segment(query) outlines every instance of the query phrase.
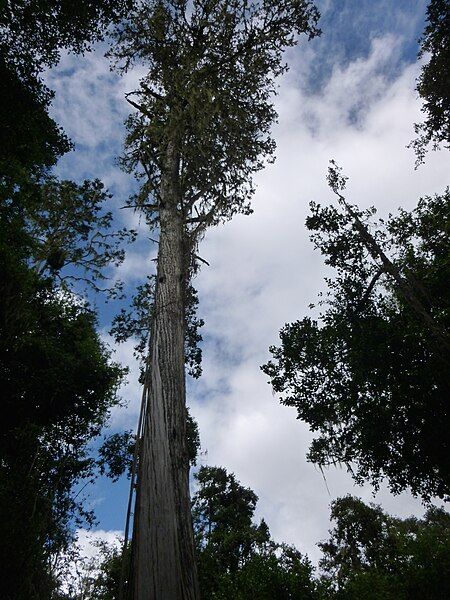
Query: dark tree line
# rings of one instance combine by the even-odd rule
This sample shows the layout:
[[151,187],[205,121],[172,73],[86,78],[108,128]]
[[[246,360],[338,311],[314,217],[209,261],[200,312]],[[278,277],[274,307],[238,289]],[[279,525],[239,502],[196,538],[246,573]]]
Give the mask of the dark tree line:
[[[369,481],[377,486],[385,477],[394,493],[408,489],[428,502],[433,496],[448,500],[450,492],[450,459],[448,433],[450,422],[448,403],[450,388],[449,365],[450,335],[449,256],[450,197],[448,188],[440,194],[421,198],[413,211],[400,210],[383,221],[374,222],[375,208],[362,211],[344,197],[346,179],[332,160],[327,181],[337,198],[337,205],[324,207],[313,203],[306,224],[313,242],[335,274],[327,281],[328,291],[319,304],[323,310],[316,320],[307,317],[285,326],[280,333],[281,346],[271,348],[273,359],[262,367],[283,403],[297,408],[298,415],[317,434],[310,448],[309,460],[323,466],[345,464],[357,482]],[[423,161],[428,144],[449,148],[449,123],[450,73],[449,34],[450,3],[446,0],[432,0],[428,6],[426,27],[421,42],[420,56],[429,55],[417,83],[417,90],[423,101],[424,123],[415,126],[419,136],[413,144],[419,163]]]
[[51,599],[57,595],[61,557],[70,547],[74,525],[92,523],[94,516],[84,505],[82,487],[101,471],[107,471],[111,453],[104,457],[92,455],[90,443],[99,436],[112,407],[118,403],[117,389],[124,375],[123,369],[113,363],[97,332],[96,314],[82,297],[83,284],[103,289],[108,267],[123,261],[123,243],[134,237],[132,232],[114,230],[111,213],[105,207],[110,196],[99,181],[58,181],[50,170],[61,156],[71,148],[71,143],[47,112],[54,93],[43,84],[41,77],[43,70],[56,64],[62,50],[82,53],[94,42],[102,38],[110,25],[122,16],[129,6],[127,2],[92,2],[87,0],[75,3],[46,1],[2,2],[0,13],[0,85],[2,106],[0,124],[0,381],[2,392],[2,416],[0,430],[0,542],[1,596],[8,600]]
[[[294,547],[274,542],[265,520],[255,523],[254,514],[258,498],[252,490],[243,486],[234,475],[222,468],[202,466],[195,476],[197,488],[192,501],[192,508],[201,597],[210,600],[342,600],[408,600],[415,598],[430,600],[445,600],[449,595],[450,553],[450,515],[442,509],[429,508],[423,518],[400,519],[387,514],[377,505],[368,505],[352,495],[334,500],[331,506],[332,527],[328,539],[318,544],[323,554],[318,568],[314,568],[309,560]],[[118,548],[104,545],[101,552],[103,559],[100,564],[88,563],[78,589],[90,600],[118,600],[122,555]]]

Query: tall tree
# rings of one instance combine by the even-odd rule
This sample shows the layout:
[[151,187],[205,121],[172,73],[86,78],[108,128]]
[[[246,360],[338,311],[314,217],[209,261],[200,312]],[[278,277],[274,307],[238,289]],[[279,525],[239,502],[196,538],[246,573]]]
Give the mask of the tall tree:
[[268,545],[270,540],[268,526],[262,521],[258,526],[252,522],[258,498],[252,490],[241,485],[233,474],[229,474],[224,468],[214,467],[201,467],[195,478],[199,487],[193,498],[193,514],[195,537],[198,559],[200,587],[203,598],[213,597],[220,584],[220,579],[225,573],[234,574],[245,564],[256,551]]
[[272,600],[311,600],[319,598],[319,589],[313,577],[313,569],[308,559],[300,554],[295,548],[274,542],[270,537],[269,528],[263,519],[258,525],[253,521],[258,497],[252,490],[243,486],[234,475],[219,467],[201,467],[195,477],[198,487],[193,499],[193,514],[201,597],[222,600],[250,600],[254,598]]
[[[386,476],[392,490],[398,492],[409,487],[413,493],[427,499],[435,495],[444,498],[450,494],[450,468],[448,438],[449,416],[447,401],[450,389],[448,352],[450,331],[449,312],[449,194],[448,189],[444,194],[422,198],[412,212],[403,211],[384,222],[370,223],[375,210],[361,211],[345,202],[340,207],[312,205],[312,214],[306,221],[314,242],[324,256],[326,264],[335,269],[336,277],[328,279],[329,293],[321,305],[326,307],[318,321],[306,318],[288,325],[280,332],[281,347],[271,349],[274,359],[261,368],[269,376],[275,391],[281,394],[283,404],[297,407],[298,415],[319,435],[310,446],[309,459],[320,465],[346,464],[358,482],[368,480],[376,485]],[[339,173],[331,169],[331,186],[339,185]]]
[[284,48],[295,46],[299,34],[317,35],[317,10],[306,0],[250,2],[242,0],[149,0],[135,11],[129,21],[117,29],[117,43],[113,53],[125,71],[138,61],[149,69],[137,90],[127,95],[128,101],[137,111],[129,117],[124,167],[142,180],[141,190],[129,203],[145,212],[150,226],[160,229],[155,296],[145,402],[144,429],[140,449],[139,473],[133,537],[133,597],[139,600],[163,597],[182,600],[198,598],[189,497],[186,443],[185,372],[184,362],[186,288],[197,265],[196,248],[207,227],[229,219],[236,213],[250,213],[249,201],[253,192],[252,175],[273,157],[274,145],[269,130],[277,115],[270,100],[275,90],[275,79],[287,69],[282,57]]

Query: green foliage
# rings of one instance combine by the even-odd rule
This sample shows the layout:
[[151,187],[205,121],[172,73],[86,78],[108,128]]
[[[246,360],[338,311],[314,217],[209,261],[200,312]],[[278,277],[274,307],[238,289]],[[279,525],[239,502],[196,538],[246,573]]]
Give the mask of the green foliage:
[[[252,520],[258,498],[250,488],[245,488],[238,482],[233,474],[228,474],[224,468],[202,466],[195,475],[199,488],[193,498],[193,514],[196,535],[199,547],[209,546],[211,552],[218,539],[217,551],[222,555],[227,568],[238,569],[240,559],[250,552],[252,543],[258,539],[259,529],[253,525]],[[262,535],[261,542],[267,541],[265,537],[266,529],[260,526]],[[242,538],[236,537],[236,532],[242,532]],[[229,533],[231,537],[228,544],[226,539]]]
[[255,598],[271,600],[319,599],[317,583],[313,581],[313,570],[309,561],[293,548],[285,545],[277,545],[270,538],[269,530],[263,519],[258,526],[252,522],[258,498],[252,490],[241,485],[232,474],[220,467],[201,467],[195,476],[198,488],[193,498],[193,517],[198,559],[199,580],[202,598],[214,600],[251,600]]
[[37,80],[27,84],[21,81],[13,69],[0,60],[0,90],[3,106],[8,108],[0,112],[0,193],[2,197],[8,195],[14,188],[14,184],[21,183],[28,180],[36,171],[53,166],[56,161],[57,157],[67,152],[71,146],[68,140],[54,121],[49,116],[47,111],[52,95],[48,90],[42,88],[41,84]]
[[125,72],[133,63],[142,63],[148,70],[137,91],[128,95],[129,103],[139,111],[129,116],[124,167],[130,172],[136,172],[143,181],[140,193],[130,202],[146,211],[150,224],[157,224],[158,216],[148,202],[159,204],[161,175],[164,170],[168,149],[172,148],[180,162],[178,177],[179,199],[178,208],[185,219],[194,243],[205,226],[227,219],[237,212],[249,213],[249,200],[253,191],[252,174],[263,167],[264,160],[272,158],[275,146],[270,134],[270,129],[277,116],[270,99],[275,91],[275,78],[287,69],[281,57],[284,49],[295,45],[298,34],[305,33],[312,37],[318,33],[316,26],[318,14],[311,2],[298,0],[281,3],[275,0],[253,3],[241,0],[195,0],[191,5],[185,0],[155,0],[146,2],[130,15],[130,20],[116,29],[117,43],[112,53]]
[[42,82],[40,75],[44,68],[55,65],[58,61],[62,50],[78,53],[86,51],[92,42],[102,39],[109,25],[117,21],[131,9],[132,0],[81,0],[76,3],[56,0],[23,0],[19,2],[7,2],[3,0],[0,4],[0,88],[3,105],[7,110],[1,110],[0,123],[0,189],[27,180],[43,168],[53,166],[59,156],[68,151],[70,144],[60,129],[47,113],[53,94]]
[[130,477],[135,446],[135,437],[131,431],[116,433],[112,434],[105,438],[98,451],[98,457],[97,462],[101,475],[105,474],[115,482],[125,473]]
[[422,198],[412,212],[403,211],[367,229],[375,210],[361,211],[349,205],[340,197],[345,210],[311,204],[312,215],[306,220],[315,245],[323,254],[327,265],[335,269],[336,275],[327,281],[329,290],[322,304],[326,308],[317,322],[308,317],[284,327],[280,333],[281,346],[271,348],[274,359],[262,367],[284,404],[296,407],[299,415],[318,435],[311,446],[308,458],[319,465],[346,464],[358,482],[369,480],[376,485],[386,476],[394,493],[410,487],[413,493],[427,499],[435,495],[443,498],[449,494],[450,469],[448,439],[449,424],[447,405],[450,389],[447,352],[450,328],[449,261],[450,193],[448,189],[443,195]]
[[216,600],[251,600],[255,598],[259,600],[318,600],[322,597],[320,593],[320,586],[313,578],[313,569],[307,558],[303,557],[295,548],[282,545],[277,551],[264,554],[253,554],[240,570],[234,573],[222,575],[219,580],[218,587],[214,594],[206,597]]
[[[156,276],[147,276],[147,281],[138,287],[132,299],[128,309],[121,309],[120,313],[114,317],[110,333],[118,344],[129,339],[136,340],[135,351],[135,356],[141,360],[141,379],[144,375],[145,365],[148,354],[148,348],[152,323]],[[198,297],[197,292],[192,285],[188,284],[185,289],[185,359],[188,369],[188,373],[195,378],[200,377],[202,370],[201,366],[202,352],[200,345],[202,338],[199,330],[205,322],[197,317]]]
[[319,544],[324,554],[320,565],[335,587],[338,600],[380,599],[405,600],[412,598],[432,600],[442,600],[449,596],[450,553],[450,515],[442,509],[430,508],[422,519],[410,518],[404,520],[387,515],[379,506],[365,504],[357,498],[347,496],[332,502],[331,518],[336,524],[328,541]]
[[438,149],[441,144],[446,148],[450,148],[450,0],[431,0],[427,10],[427,24],[421,42],[419,57],[429,54],[429,60],[423,67],[417,85],[417,90],[423,101],[422,111],[425,115],[425,120],[421,123],[415,125],[415,131],[419,137],[411,143],[416,153],[417,159],[417,164],[423,163],[428,146],[432,144],[433,149]]
[[[10,239],[13,233],[2,228],[1,295],[1,326],[2,368],[1,372],[4,408],[1,431],[6,431],[28,421],[38,424],[63,417],[76,406],[84,413],[83,401],[92,402],[102,411],[102,398],[109,388],[111,379],[116,379],[106,361],[107,356],[95,332],[95,315],[70,295],[55,291],[51,279],[41,279],[19,255],[27,251]],[[86,412],[85,419],[90,420],[94,413]]]
[[111,266],[118,266],[123,260],[125,255],[124,244],[135,241],[136,231],[123,228],[112,232],[113,212],[104,210],[103,206],[112,196],[104,188],[103,183],[98,180],[85,181],[80,186],[71,181],[60,181],[48,175],[39,187],[33,189],[33,194],[24,201],[23,194],[21,198],[24,215],[24,225],[33,242],[33,265],[40,274],[50,274],[66,286],[78,283],[86,284],[95,291],[107,291],[110,296],[117,296],[122,290],[122,282],[116,281],[111,287],[103,288],[99,285],[108,279],[105,270]]
[[103,39],[106,31],[111,24],[121,19],[132,6],[132,2],[128,0],[80,0],[75,4],[57,0],[26,0],[19,2],[1,2],[0,27],[1,37],[0,52],[4,57],[5,62],[13,64],[19,72],[39,71],[45,66],[53,66],[58,62],[62,48],[77,53],[81,53],[87,50],[92,42]]
[[[25,1],[18,2],[2,2],[0,13],[0,89],[4,107],[0,116],[0,200],[3,218],[23,218],[22,226],[41,243],[40,253],[36,244],[35,258],[41,261],[40,270],[48,267],[56,276],[65,265],[71,264],[72,273],[65,275],[66,281],[75,277],[72,266],[84,266],[85,274],[80,278],[95,287],[95,280],[104,279],[103,267],[116,263],[123,259],[120,243],[134,234],[126,231],[105,234],[111,223],[111,214],[99,215],[100,207],[108,195],[99,181],[87,182],[79,185],[66,181],[59,182],[48,174],[49,169],[55,165],[59,157],[71,148],[70,142],[48,113],[53,94],[42,82],[39,75],[44,69],[57,63],[62,49],[79,53],[88,49],[91,43],[102,39],[109,25],[115,22],[131,8],[132,2],[125,0],[82,0],[76,3],[51,0]],[[65,247],[63,252],[59,237],[65,236]],[[81,227],[90,227],[82,233]]]
[[396,520],[384,513],[381,507],[373,505],[368,506],[360,500],[351,496],[346,496],[333,502],[331,506],[331,520],[337,522],[335,527],[331,532],[329,541],[318,544],[325,555],[320,562],[321,568],[330,576],[334,577],[339,588],[357,574],[370,568],[376,572],[389,571],[390,567],[394,564],[401,545],[398,538],[400,521]]
[[197,422],[191,415],[189,409],[187,409],[186,435],[187,441],[187,453],[190,465],[194,467],[197,463],[197,459],[200,448],[200,438],[198,426]]
[[[108,274],[108,267],[123,260],[123,242],[133,239],[134,233],[123,230],[112,233],[112,214],[102,209],[109,196],[99,181],[76,183],[58,180],[48,173],[59,157],[71,148],[69,141],[47,112],[54,94],[43,85],[40,75],[45,68],[56,64],[62,50],[82,52],[93,42],[102,38],[109,24],[117,21],[132,4],[125,0],[64,2],[49,0],[0,2],[0,90],[3,102],[0,120],[0,380],[2,387],[2,418],[0,428],[0,551],[2,597],[11,600],[57,598],[57,559],[70,545],[74,526],[93,523],[93,514],[84,508],[82,490],[96,475],[100,466],[90,447],[106,423],[110,409],[118,402],[116,391],[124,373],[110,358],[96,331],[96,316],[72,290],[84,282],[97,290]],[[112,460],[115,448],[110,441],[108,458]]]
[[[121,476],[125,474],[130,478],[135,450],[136,437],[130,430],[125,432],[115,433],[105,437],[103,442],[98,450],[98,457],[96,461],[97,466],[101,475],[106,475],[114,481],[117,481]],[[189,462],[192,466],[196,466],[198,453],[200,448],[200,438],[197,423],[188,410],[186,427],[187,447]]]
[[[0,115],[0,200],[1,218],[15,230],[19,227],[31,237],[28,246],[34,245],[30,254],[39,273],[62,279],[65,283],[79,281],[87,283],[96,290],[100,289],[98,283],[105,280],[105,268],[123,261],[123,243],[134,239],[134,232],[123,230],[111,232],[112,213],[102,211],[102,206],[110,196],[103,188],[103,184],[97,180],[79,185],[69,181],[59,181],[48,173],[59,157],[71,148],[68,139],[47,113],[53,93],[45,87],[38,75],[46,67],[56,64],[62,49],[78,52],[88,49],[90,43],[102,38],[108,25],[118,20],[132,5],[128,0],[81,1],[76,3],[47,0],[27,1],[2,3],[0,13],[0,87],[5,108]],[[107,290],[114,294],[120,291],[120,283]]]
[[[82,567],[81,574],[74,582],[74,592],[71,597],[80,598],[85,598],[91,600],[120,600],[120,587],[124,560],[126,565],[130,563],[130,553],[131,549],[128,545],[124,553],[119,548],[117,544],[109,545],[104,542],[97,543],[98,555],[92,559],[88,559]],[[125,569],[124,576],[125,582],[128,578],[128,573]]]
[[[218,467],[201,467],[196,476],[198,488],[193,500],[193,516],[196,535],[197,555],[202,597],[206,600],[383,600],[409,600],[414,597],[429,600],[445,600],[449,595],[450,545],[450,515],[441,508],[430,507],[422,519],[413,518],[401,519],[386,514],[378,505],[367,505],[357,498],[348,496],[335,500],[331,506],[331,519],[335,523],[328,540],[319,544],[324,556],[320,562],[322,574],[318,577],[308,559],[291,546],[271,541],[267,526],[262,520],[258,527],[253,521],[257,498],[252,490],[241,485],[233,475]],[[115,548],[101,547],[100,555],[85,571],[85,597],[94,600],[118,600],[118,587],[122,565],[120,552]]]
[[27,248],[20,244],[21,230],[17,230],[17,236],[2,223],[0,313],[0,382],[2,389],[2,419],[0,433],[0,561],[4,570],[2,589],[5,598],[27,599],[48,597],[53,583],[50,569],[50,559],[69,546],[72,524],[92,521],[92,514],[84,510],[79,493],[73,487],[93,479],[96,469],[96,460],[90,455],[89,444],[99,434],[107,419],[110,408],[117,403],[116,391],[124,372],[111,361],[95,330],[95,316],[83,304],[55,290],[51,281],[42,279],[26,264]]
[[101,280],[108,265],[122,261],[123,251],[119,246],[132,232],[109,232],[112,217],[102,206],[108,197],[99,181],[79,185],[47,176],[40,181],[32,176],[4,196],[0,204],[0,378],[3,406],[0,434],[0,540],[0,562],[5,570],[1,589],[9,600],[50,598],[58,581],[51,564],[70,546],[73,526],[93,523],[93,514],[83,507],[82,487],[94,479],[102,466],[92,454],[91,445],[106,423],[110,409],[118,402],[115,392],[125,372],[110,361],[109,354],[96,332],[96,317],[83,300],[70,291],[71,285],[83,281],[98,289],[96,281]]

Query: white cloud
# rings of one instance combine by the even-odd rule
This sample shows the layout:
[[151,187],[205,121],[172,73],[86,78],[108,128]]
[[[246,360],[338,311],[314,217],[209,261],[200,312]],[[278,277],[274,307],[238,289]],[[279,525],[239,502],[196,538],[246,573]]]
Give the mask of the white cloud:
[[127,106],[123,94],[119,97],[117,91],[118,87],[122,84],[118,75],[110,71],[108,62],[104,57],[104,48],[100,47],[94,52],[89,53],[82,59],[72,54],[64,54],[57,68],[48,72],[46,79],[49,86],[58,90],[52,105],[52,116],[63,125],[65,130],[74,143],[92,149],[102,145],[122,143],[122,134],[120,127],[128,112]]
[[101,530],[103,529],[94,530],[78,529],[76,532],[76,542],[80,550],[81,555],[88,559],[96,557],[98,553],[98,543],[104,542],[109,546],[113,546],[118,548],[121,546],[123,539],[123,531],[117,530]]
[[105,329],[101,333],[101,339],[112,351],[112,360],[123,366],[128,367],[128,372],[124,384],[119,391],[119,395],[126,408],[121,405],[113,408],[110,415],[109,426],[115,430],[122,429],[134,429],[137,425],[137,416],[141,407],[142,388],[139,382],[140,370],[138,361],[134,355],[135,339],[130,339],[120,344],[115,344],[113,339]]
[[[333,469],[325,473],[330,492],[329,496],[322,474],[304,459],[311,437],[306,426],[295,418],[295,411],[279,405],[259,368],[268,359],[267,346],[277,342],[277,332],[284,323],[304,316],[323,285],[324,269],[320,255],[313,250],[304,226],[310,200],[328,203],[333,200],[325,182],[328,160],[335,157],[349,177],[348,198],[362,206],[376,205],[383,214],[399,207],[413,208],[420,195],[441,191],[447,183],[447,158],[443,153],[430,155],[424,168],[414,171],[414,155],[406,147],[413,135],[412,124],[421,116],[413,87],[418,65],[407,66],[393,82],[383,75],[387,63],[395,57],[398,46],[391,37],[374,40],[369,58],[356,60],[345,68],[336,69],[321,94],[310,96],[297,89],[295,69],[283,82],[277,102],[280,118],[275,134],[278,146],[276,163],[258,177],[258,190],[254,200],[255,213],[249,217],[236,217],[232,223],[209,232],[199,252],[212,264],[203,270],[196,282],[200,295],[200,312],[205,321],[204,376],[190,390],[191,408],[199,423],[203,446],[208,450],[208,462],[225,466],[260,496],[259,515],[265,517],[275,538],[293,543],[316,559],[318,554],[315,544],[327,535],[330,499],[352,492],[372,501],[371,488],[355,488],[347,472]],[[407,493],[394,497],[384,488],[374,499],[396,514],[423,513],[422,506]]]
[[85,597],[86,592],[89,590],[90,584],[99,572],[101,558],[100,545],[105,545],[110,549],[114,548],[119,549],[123,543],[123,532],[118,530],[104,530],[100,529],[92,531],[80,528],[75,531],[75,536],[73,544],[69,549],[67,555],[60,556],[55,566],[57,575],[61,583],[61,591],[71,597]]

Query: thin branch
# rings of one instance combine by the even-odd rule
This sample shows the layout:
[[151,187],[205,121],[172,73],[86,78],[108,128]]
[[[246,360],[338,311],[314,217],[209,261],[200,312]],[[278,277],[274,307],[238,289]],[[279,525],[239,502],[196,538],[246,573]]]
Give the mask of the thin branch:
[[195,258],[208,266],[210,266],[210,263],[204,259],[197,255],[194,255]]
[[197,200],[198,200],[214,187],[214,183],[210,183],[205,187],[201,190],[189,198],[187,200],[186,205],[188,209],[191,209]]
[[380,277],[385,271],[384,267],[380,267],[380,268],[375,274],[371,280],[363,296],[355,308],[353,312],[356,313],[364,306],[367,301],[377,282]]
[[[144,91],[152,96],[156,99],[164,101],[166,101],[166,97],[150,89],[146,84],[142,83],[141,82],[141,86],[144,90]],[[139,94],[142,92],[132,92],[129,94]]]
[[146,109],[141,105],[140,105],[133,101],[128,98],[128,94],[126,94],[125,97],[126,101],[136,109],[145,115],[150,118],[152,118],[152,114]]
[[[139,156],[139,160],[142,166],[143,167],[149,181],[151,183],[155,176],[151,174],[146,163],[143,159],[145,158],[142,154]],[[146,151],[151,153],[154,160],[157,164],[159,159],[155,151],[154,151],[150,148],[146,147]],[[143,139],[141,143],[144,143]]]
[[208,213],[204,214],[200,214],[199,216],[186,219],[185,222],[187,224],[193,224],[197,223],[202,224],[210,223],[215,213],[215,211],[214,206]]
[[417,293],[413,282],[409,280],[407,275],[403,277],[398,268],[388,257],[370,232],[368,228],[361,220],[350,204],[346,201],[345,197],[332,187],[333,192],[336,194],[340,202],[354,221],[356,228],[360,235],[363,242],[375,261],[379,259],[383,266],[384,271],[390,275],[397,284],[400,292],[406,301],[411,307],[423,320],[427,326],[438,340],[442,343],[445,348],[450,349],[450,342],[448,336],[435,321],[433,317],[421,301]]
[[144,204],[139,204],[127,205],[120,207],[120,209],[137,208],[148,208],[156,212],[160,210],[160,206],[156,204],[150,204],[142,203]]

